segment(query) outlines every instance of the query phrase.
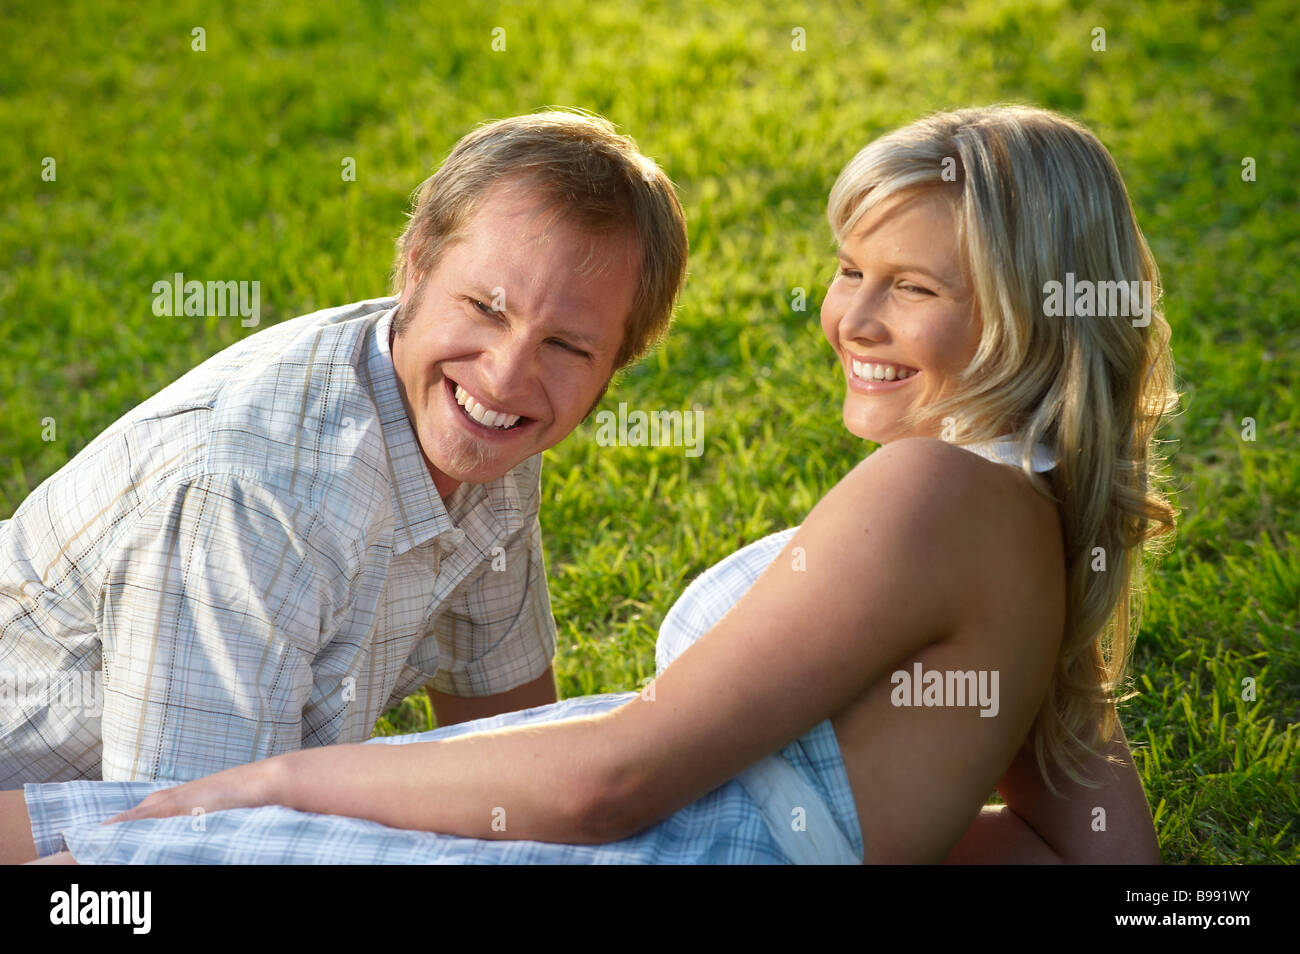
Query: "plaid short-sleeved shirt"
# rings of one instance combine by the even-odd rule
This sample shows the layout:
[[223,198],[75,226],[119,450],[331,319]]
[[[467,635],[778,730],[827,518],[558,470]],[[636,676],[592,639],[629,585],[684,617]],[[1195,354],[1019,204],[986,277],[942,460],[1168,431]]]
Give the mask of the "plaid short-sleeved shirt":
[[[392,828],[373,821],[334,815],[318,815],[276,806],[210,812],[200,820],[186,815],[102,825],[102,821],[130,808],[167,783],[75,782],[26,786],[25,797],[34,845],[42,857],[68,848],[80,864],[670,864],[861,863],[864,847],[857,808],[833,726],[827,719],[780,750],[758,761],[732,780],[630,838],[606,844],[572,844],[474,839]],[[660,629],[656,655],[659,673],[708,630],[743,596],[796,532],[791,528],[743,548],[700,576],[675,603]],[[420,734],[372,739],[368,744],[405,744],[444,740],[468,734],[598,715],[628,703],[636,694],[627,692],[566,699],[558,703],[448,726]]]
[[425,683],[451,695],[478,696],[502,692],[539,677],[552,662],[555,640],[538,523],[540,456],[529,458],[496,482],[460,486],[444,503],[433,484],[400,397],[389,343],[395,299],[378,299],[301,316],[254,334],[206,361],[123,417],[32,493],[0,529],[0,790],[41,781],[188,779],[299,747],[363,741],[385,709]]

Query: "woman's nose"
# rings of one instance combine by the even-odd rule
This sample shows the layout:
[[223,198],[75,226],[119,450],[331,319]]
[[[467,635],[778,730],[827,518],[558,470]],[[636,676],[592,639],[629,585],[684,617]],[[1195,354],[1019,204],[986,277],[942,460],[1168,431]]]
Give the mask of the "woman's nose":
[[847,301],[846,306],[839,323],[841,337],[847,340],[861,339],[873,341],[881,341],[888,337],[888,328],[883,318],[881,303],[872,290],[864,285]]

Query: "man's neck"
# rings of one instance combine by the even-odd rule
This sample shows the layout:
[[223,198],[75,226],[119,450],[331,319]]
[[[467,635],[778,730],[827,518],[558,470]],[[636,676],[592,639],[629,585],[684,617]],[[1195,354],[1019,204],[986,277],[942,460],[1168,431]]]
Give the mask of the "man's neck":
[[453,479],[432,467],[429,467],[431,477],[437,491],[445,504],[460,485],[461,482]]

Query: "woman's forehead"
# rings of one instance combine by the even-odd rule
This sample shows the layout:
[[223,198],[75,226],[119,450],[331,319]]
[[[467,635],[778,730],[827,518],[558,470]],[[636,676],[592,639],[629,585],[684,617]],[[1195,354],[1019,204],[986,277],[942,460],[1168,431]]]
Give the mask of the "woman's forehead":
[[948,200],[933,192],[918,194],[904,194],[888,197],[867,211],[841,243],[842,248],[866,245],[877,245],[912,247],[918,254],[926,250],[932,255],[951,257],[957,253],[957,219]]
[[917,269],[927,273],[957,293],[966,291],[969,284],[965,257],[959,237],[958,220],[949,198],[936,189],[895,194],[883,199],[866,213],[838,248],[838,255],[843,261],[866,256],[878,267],[897,270]]

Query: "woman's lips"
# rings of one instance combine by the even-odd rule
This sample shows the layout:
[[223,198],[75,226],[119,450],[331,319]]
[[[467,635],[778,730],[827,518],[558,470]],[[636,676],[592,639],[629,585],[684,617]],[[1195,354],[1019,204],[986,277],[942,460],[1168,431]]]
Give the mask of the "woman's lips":
[[907,386],[923,373],[918,371],[905,378],[890,380],[876,380],[859,377],[850,370],[848,374],[848,378],[850,389],[860,393],[875,393],[891,391]]

